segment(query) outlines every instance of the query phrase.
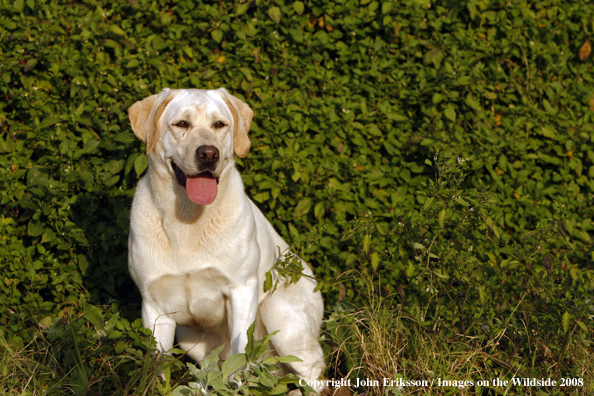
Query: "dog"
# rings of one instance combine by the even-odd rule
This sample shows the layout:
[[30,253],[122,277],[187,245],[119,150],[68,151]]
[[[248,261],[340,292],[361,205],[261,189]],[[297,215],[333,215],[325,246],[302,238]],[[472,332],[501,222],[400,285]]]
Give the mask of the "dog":
[[191,358],[201,363],[210,352],[226,343],[220,357],[224,359],[233,354],[245,352],[248,328],[255,320],[257,337],[279,330],[270,340],[275,354],[298,356],[303,362],[287,363],[284,368],[311,383],[317,380],[325,367],[323,353],[318,340],[323,313],[323,302],[311,269],[304,263],[303,277],[293,285],[273,271],[274,280],[280,279],[275,292],[264,292],[265,275],[289,247],[246,194],[239,171],[235,168],[235,156],[246,157],[251,145],[248,135],[253,113],[248,105],[225,90],[175,89],[164,88],[162,92],[137,102],[129,108],[129,116],[134,134],[147,145],[148,170],[137,186],[131,211],[129,242],[129,271],[141,293],[143,326],[152,330],[160,351],[165,352],[174,346],[174,337]]

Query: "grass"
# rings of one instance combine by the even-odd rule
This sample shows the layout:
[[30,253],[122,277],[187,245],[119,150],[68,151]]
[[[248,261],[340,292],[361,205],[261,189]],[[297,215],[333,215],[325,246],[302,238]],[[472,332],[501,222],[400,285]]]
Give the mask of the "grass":
[[[503,345],[513,341],[504,333],[488,339],[460,334],[445,323],[435,322],[432,326],[424,325],[421,318],[408,315],[401,307],[377,302],[357,311],[333,318],[343,327],[343,337],[337,337],[340,343],[332,355],[332,366],[335,370],[333,378],[352,378],[369,379],[381,384],[353,389],[361,394],[380,395],[421,394],[426,395],[527,395],[556,394],[589,395],[593,390],[591,350],[581,345],[575,345],[562,357],[556,356],[548,346],[547,341],[534,337],[534,355],[528,358],[517,351],[505,352]],[[574,378],[583,380],[584,386],[563,388],[514,387],[511,378],[556,378],[555,369],[560,363],[574,367]],[[413,387],[383,386],[384,379],[406,382],[427,380],[428,386],[413,382]],[[459,386],[439,386],[438,378],[442,381],[455,381]],[[345,362],[351,359],[358,362],[349,369],[345,371]],[[495,385],[495,379],[508,382],[509,386]],[[527,359],[533,361],[533,367],[523,366]],[[479,381],[487,382],[486,386],[479,386]],[[465,386],[459,383],[466,381]]]
[[[47,329],[39,329],[28,344],[22,346],[20,338],[8,339],[0,332],[0,346],[3,352],[0,364],[0,390],[7,395],[61,395],[65,394],[88,395],[105,395],[154,394],[171,389],[169,383],[159,384],[156,380],[157,374],[172,365],[171,359],[162,359],[150,350],[143,353],[133,349],[127,349],[124,353],[116,354],[102,344],[98,337],[81,340],[81,333],[77,322],[73,322],[66,316],[60,322],[53,325],[53,330],[63,331],[62,338],[52,341],[47,338]],[[87,358],[91,354],[89,350],[81,350],[82,346],[92,348],[97,352],[94,359]]]
[[6,339],[3,333],[0,333],[0,348],[2,351],[2,359],[0,362],[0,382],[2,389],[2,393],[8,395],[37,395],[50,393],[52,389],[56,389],[60,387],[60,374],[54,368],[58,366],[55,361],[51,361],[51,355],[49,352],[51,345],[43,337],[43,333],[40,329],[33,340],[26,345],[19,345]]
[[[462,334],[445,320],[438,318],[430,323],[426,321],[427,310],[408,310],[396,302],[397,295],[378,296],[372,284],[367,282],[366,303],[349,312],[333,313],[325,323],[325,343],[335,349],[327,356],[330,363],[326,376],[337,380],[350,378],[354,386],[356,379],[377,381],[378,386],[353,387],[351,391],[373,395],[396,395],[403,394],[448,395],[454,390],[456,395],[511,395],[515,394],[540,395],[544,390],[538,387],[493,386],[493,379],[510,381],[512,377],[529,378],[555,378],[559,365],[573,366],[574,378],[583,378],[584,387],[570,387],[570,394],[589,395],[594,389],[592,374],[594,369],[590,346],[577,336],[558,356],[549,346],[551,341],[539,334],[532,334],[528,338],[533,355],[525,356],[519,350],[515,336],[505,331],[484,337]],[[78,329],[64,320],[63,325],[72,337],[54,342],[48,340],[43,329],[39,329],[33,340],[25,346],[8,339],[0,332],[0,345],[2,352],[0,379],[2,394],[13,395],[75,394],[80,395],[117,395],[140,394],[153,395],[170,394],[175,385],[183,383],[184,370],[168,361],[160,360],[154,353],[131,350],[115,355],[109,350],[92,361],[85,360],[76,341]],[[430,386],[383,387],[384,380],[427,381]],[[460,386],[438,386],[438,378],[444,381],[472,381],[473,385]],[[157,381],[157,374],[167,366],[172,374],[167,383]],[[64,364],[64,352],[75,357],[69,366]],[[547,389],[548,394],[566,394],[561,388]],[[475,384],[480,380],[491,381],[491,385],[482,388]],[[120,366],[131,363],[136,369],[122,371]],[[362,273],[357,276],[368,281],[372,275]],[[533,366],[527,366],[525,361],[531,361]],[[93,345],[101,349],[100,342]]]

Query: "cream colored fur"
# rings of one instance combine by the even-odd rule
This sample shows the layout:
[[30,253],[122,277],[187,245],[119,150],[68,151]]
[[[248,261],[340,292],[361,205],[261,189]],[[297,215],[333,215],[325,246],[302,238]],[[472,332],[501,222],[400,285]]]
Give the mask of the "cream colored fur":
[[[229,94],[225,89],[213,90],[166,90],[134,104],[129,110],[132,127],[136,135],[147,144],[148,171],[138,184],[132,208],[129,242],[129,270],[142,295],[142,314],[144,327],[152,330],[161,351],[166,351],[174,347],[174,338],[199,363],[214,349],[226,342],[221,358],[245,351],[248,326],[257,319],[259,335],[280,330],[271,340],[278,355],[295,355],[304,361],[288,364],[288,369],[306,380],[317,380],[325,366],[318,338],[323,312],[322,298],[313,278],[303,277],[293,286],[283,281],[273,294],[263,292],[265,273],[270,270],[278,258],[278,251],[287,251],[288,246],[245,193],[241,177],[235,166],[235,155],[246,156],[250,147],[248,132],[253,113],[247,104]],[[215,146],[221,154],[212,175],[219,177],[218,193],[212,205],[199,205],[189,200],[183,187],[178,184],[171,164],[172,160],[187,174],[197,174],[196,149],[204,145]],[[314,277],[310,268],[304,263],[304,274]],[[182,129],[176,125],[182,120],[191,126]],[[218,121],[224,122],[225,128],[212,127]]]

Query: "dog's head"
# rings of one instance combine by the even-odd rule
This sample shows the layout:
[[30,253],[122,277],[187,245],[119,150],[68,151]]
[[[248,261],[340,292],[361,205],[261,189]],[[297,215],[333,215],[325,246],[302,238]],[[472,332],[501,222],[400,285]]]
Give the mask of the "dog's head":
[[186,191],[188,198],[198,204],[207,205],[213,202],[217,194],[219,177],[226,168],[234,165],[234,155],[245,157],[250,149],[250,141],[247,134],[254,114],[247,104],[231,95],[223,88],[216,90],[185,89],[173,90],[166,88],[161,92],[136,103],[128,109],[133,131],[139,139],[146,143],[147,153],[152,160],[158,161],[166,166],[168,172]]

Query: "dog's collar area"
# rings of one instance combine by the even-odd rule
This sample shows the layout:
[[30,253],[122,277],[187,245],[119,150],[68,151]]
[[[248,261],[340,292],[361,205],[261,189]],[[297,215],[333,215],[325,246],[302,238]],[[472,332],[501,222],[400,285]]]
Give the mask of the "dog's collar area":
[[206,171],[193,175],[186,175],[181,169],[175,162],[171,161],[171,166],[174,172],[177,181],[180,186],[186,188],[186,180],[189,178],[202,178],[200,177],[209,178],[214,178],[218,186],[219,182],[219,177],[215,177],[210,171]]

